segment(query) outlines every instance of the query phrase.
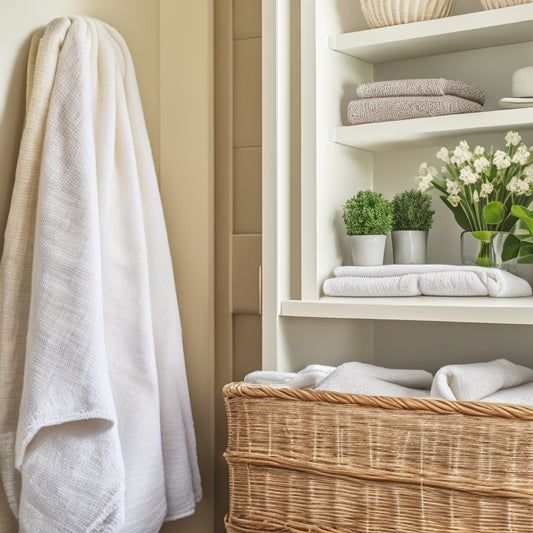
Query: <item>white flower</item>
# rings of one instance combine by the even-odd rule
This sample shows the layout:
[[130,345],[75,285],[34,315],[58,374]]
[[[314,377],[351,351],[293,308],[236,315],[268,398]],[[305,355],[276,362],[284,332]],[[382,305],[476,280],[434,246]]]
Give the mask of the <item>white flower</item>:
[[527,163],[530,156],[531,155],[527,148],[524,144],[521,144],[518,148],[512,159],[512,162],[517,164],[524,165]]
[[464,164],[472,160],[473,155],[468,144],[465,140],[460,141],[458,146],[454,149],[453,154],[450,158],[451,163],[459,166]]
[[479,175],[474,172],[473,172],[472,168],[468,166],[461,169],[459,177],[465,184],[472,184],[479,180]]
[[438,172],[435,167],[431,166],[428,165],[427,162],[422,162],[419,168],[419,174],[420,176],[431,175],[432,177],[436,177],[438,176]]
[[460,185],[457,181],[449,179],[446,179],[446,189],[447,193],[453,195],[457,195],[460,193],[461,189]]
[[[472,160],[473,154],[468,149],[464,149],[462,146],[458,146],[454,151],[450,159],[451,163],[457,165],[461,165],[466,163]],[[462,144],[465,141],[461,141]]]
[[429,174],[425,174],[427,175],[420,175],[416,178],[419,182],[418,186],[418,190],[424,192],[431,188],[433,185],[433,177]]
[[511,164],[511,160],[509,156],[504,152],[500,150],[497,150],[494,155],[493,162],[496,167],[498,170],[502,170],[509,167]]
[[490,168],[490,161],[484,156],[482,156],[477,159],[473,162],[476,172],[481,173],[486,170]]
[[482,184],[481,185],[480,197],[484,198],[488,196],[493,191],[493,187],[492,183],[488,182],[486,182]]
[[460,197],[457,195],[449,195],[447,199],[450,203],[452,206],[457,207],[460,201]]
[[485,148],[481,146],[478,145],[474,150],[474,154],[480,156],[482,156],[485,152]]
[[516,132],[512,131],[508,131],[505,137],[506,142],[506,146],[510,146],[512,145],[514,146],[519,144],[521,140],[521,136]]
[[445,163],[450,163],[450,157],[448,149],[444,147],[443,147],[437,152],[436,157],[441,160]]
[[475,190],[472,196],[472,198],[475,203],[479,203],[479,195],[477,190]]
[[506,187],[507,190],[518,195],[524,195],[528,193],[530,188],[529,183],[524,180],[521,180],[515,176],[509,182]]
[[533,177],[533,164],[528,166],[524,169],[524,174],[529,178]]

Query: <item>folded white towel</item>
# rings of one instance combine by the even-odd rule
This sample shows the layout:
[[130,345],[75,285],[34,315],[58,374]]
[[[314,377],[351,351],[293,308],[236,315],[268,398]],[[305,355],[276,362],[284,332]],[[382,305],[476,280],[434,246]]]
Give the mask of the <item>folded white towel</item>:
[[368,267],[349,266],[335,268],[335,278],[326,279],[323,286],[324,294],[328,296],[363,297],[412,296],[426,295],[431,296],[473,296],[514,297],[529,296],[533,293],[528,282],[508,272],[498,269],[473,266],[428,264],[429,265],[387,265]]
[[401,397],[429,397],[432,380],[432,374],[423,370],[391,369],[358,362],[351,362],[340,365],[332,372],[317,386],[315,390],[327,390],[352,394],[356,394]]
[[533,405],[533,370],[529,368],[516,364],[504,359],[500,359],[489,362],[451,365],[443,367],[436,373],[431,390],[431,397],[453,400],[484,401],[519,403]]
[[328,376],[336,367],[316,364],[311,364],[296,373],[275,371],[255,371],[250,373],[245,376],[244,381],[247,383],[261,384],[276,387],[307,388],[314,388]]

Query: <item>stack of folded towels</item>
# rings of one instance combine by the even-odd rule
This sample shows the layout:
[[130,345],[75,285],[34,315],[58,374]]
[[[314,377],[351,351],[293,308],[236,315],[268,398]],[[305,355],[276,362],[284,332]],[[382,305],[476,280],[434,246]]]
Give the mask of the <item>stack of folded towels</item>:
[[378,396],[444,399],[454,401],[479,401],[528,405],[533,405],[533,369],[516,364],[504,359],[477,363],[448,365],[441,368],[434,375],[422,369],[392,369],[359,362],[349,362],[336,367],[313,364],[296,373],[269,371],[256,371],[245,376],[244,381],[248,383],[259,384],[277,387],[304,388],[345,393]]
[[532,295],[532,289],[527,281],[515,275],[501,269],[476,266],[437,264],[403,265],[391,264],[376,266],[342,266],[335,269],[335,277],[326,279],[323,285],[323,291],[326,296],[345,297],[448,296],[523,297]]
[[485,93],[483,89],[468,82],[450,80],[438,78],[409,79],[374,82],[360,84],[356,90],[356,99],[350,102],[348,106],[348,119],[351,124],[359,124],[388,121],[482,111],[485,100]]

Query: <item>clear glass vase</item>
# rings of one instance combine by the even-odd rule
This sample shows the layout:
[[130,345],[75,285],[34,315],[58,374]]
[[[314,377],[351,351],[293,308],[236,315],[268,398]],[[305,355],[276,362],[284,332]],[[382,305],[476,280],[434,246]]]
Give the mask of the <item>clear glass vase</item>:
[[516,274],[517,268],[517,262],[516,257],[507,261],[502,258],[506,239],[510,234],[506,232],[499,232],[494,234],[491,239],[490,243],[484,242],[474,237],[471,232],[465,231],[461,233],[461,256],[462,264],[467,265],[473,265],[497,268]]

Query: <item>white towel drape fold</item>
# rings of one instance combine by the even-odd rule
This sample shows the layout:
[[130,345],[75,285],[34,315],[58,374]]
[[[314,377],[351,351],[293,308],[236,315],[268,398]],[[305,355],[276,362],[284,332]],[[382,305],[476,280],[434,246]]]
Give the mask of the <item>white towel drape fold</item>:
[[15,468],[15,439],[22,391],[31,289],[31,279],[38,184],[41,164],[43,140],[49,104],[60,50],[70,23],[70,19],[57,19],[32,37],[28,61],[26,99],[26,115],[18,158],[14,185],[0,266],[0,406],[0,477],[2,482],[0,488],[0,533],[17,533],[21,482],[19,473]]
[[324,281],[323,288],[324,294],[328,296],[361,297],[383,297],[406,296],[470,296],[515,297],[529,296],[533,293],[531,287],[527,281],[501,269],[461,265],[430,264],[426,265],[386,265],[369,267],[355,266],[337,267],[334,272],[335,276]]
[[431,392],[432,397],[453,400],[485,401],[533,405],[533,370],[523,366],[515,364],[505,359],[498,359],[493,361],[480,363],[448,365],[441,368],[435,375]]
[[423,370],[393,369],[357,362],[349,362],[341,365],[334,370],[317,386],[315,390],[327,390],[353,394],[401,397],[429,397],[432,381],[432,374]]
[[140,533],[158,532],[163,521],[190,515],[201,496],[194,431],[185,369],[180,322],[162,208],[133,65],[126,44],[116,30],[94,18],[72,17],[58,21],[68,26],[57,64],[46,123],[37,207],[31,295],[23,389],[16,443],[16,461],[23,477],[19,518],[21,532],[94,531]]

